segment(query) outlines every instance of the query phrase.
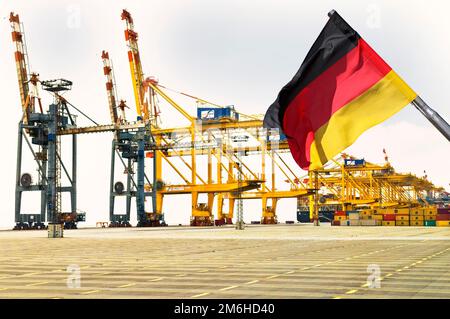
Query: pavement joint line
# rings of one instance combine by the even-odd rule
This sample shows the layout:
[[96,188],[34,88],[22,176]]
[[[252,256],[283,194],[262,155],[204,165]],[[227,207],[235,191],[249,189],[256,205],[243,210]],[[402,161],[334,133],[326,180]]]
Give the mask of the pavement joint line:
[[286,275],[289,274],[295,273],[295,271],[289,271],[285,273]]
[[210,271],[206,269],[207,270],[199,270],[198,272],[200,273],[204,273]]
[[101,291],[99,290],[91,290],[89,291],[79,293],[85,295],[86,295],[95,293]]
[[154,279],[148,280],[148,282],[154,282],[159,281],[165,279],[162,277],[158,278],[156,278]]
[[129,283],[131,284],[126,284],[118,286],[116,287],[118,288],[122,288],[134,286],[137,284],[135,283]]
[[[401,272],[405,269],[409,269],[417,264],[422,263],[422,262],[432,258],[434,256],[444,252],[448,250],[449,248],[446,249],[433,255],[431,255],[425,258],[422,258],[422,260],[420,260],[408,266],[403,266],[405,267],[396,270],[396,272]],[[387,278],[387,277],[391,277],[393,274],[394,273],[389,273],[379,279],[381,281]],[[363,287],[368,286],[368,284],[365,284],[360,287]]]
[[177,274],[176,277],[183,277],[187,276],[187,274]]
[[247,285],[248,285],[259,282],[259,280],[254,280],[250,281],[245,283]]
[[42,272],[36,272],[32,273],[28,273],[16,276],[19,277],[26,277],[35,275],[42,274]]
[[47,284],[50,282],[36,282],[38,283],[33,283],[25,285],[27,287],[40,285]]
[[279,277],[281,275],[271,275],[273,276],[269,276],[264,279],[271,279]]
[[10,289],[8,288],[0,288],[0,291],[4,291]]
[[238,285],[234,285],[236,286],[231,286],[219,289],[219,291],[225,291],[233,289],[239,287]]
[[359,290],[356,289],[352,289],[354,290],[350,290],[345,293],[346,294],[353,294],[357,292]]
[[205,296],[211,294],[208,292],[204,292],[206,293],[203,293],[191,296],[190,298],[196,298]]

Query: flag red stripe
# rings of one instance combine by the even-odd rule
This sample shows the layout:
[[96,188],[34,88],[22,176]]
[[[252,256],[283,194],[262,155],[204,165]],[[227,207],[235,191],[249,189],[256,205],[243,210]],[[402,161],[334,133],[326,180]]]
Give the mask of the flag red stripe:
[[[303,168],[309,166],[310,157],[309,152],[314,132],[328,122],[332,115],[351,101],[362,94],[386,75],[391,69],[384,61],[363,39],[359,39],[358,45],[315,79],[298,94],[288,106],[284,115],[284,132],[291,138],[289,143],[293,152],[302,154],[304,162]],[[305,142],[299,144],[292,139]]]

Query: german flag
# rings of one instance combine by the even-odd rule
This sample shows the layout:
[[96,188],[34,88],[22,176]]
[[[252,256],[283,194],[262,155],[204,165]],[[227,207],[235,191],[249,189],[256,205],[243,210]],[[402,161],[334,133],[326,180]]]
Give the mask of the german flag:
[[283,87],[274,103],[269,108],[264,119],[264,128],[279,128],[287,137],[292,155],[302,169],[311,170],[320,168],[331,159],[353,143],[363,132],[387,119],[415,99],[417,95],[368,44],[346,22],[337,12],[331,11],[329,20],[310,50],[300,68],[291,81]]

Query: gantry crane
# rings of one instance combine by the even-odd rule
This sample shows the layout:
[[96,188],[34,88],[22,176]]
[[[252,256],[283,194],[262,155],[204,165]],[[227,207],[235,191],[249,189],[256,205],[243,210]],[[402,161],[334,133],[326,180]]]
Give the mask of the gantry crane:
[[[65,80],[40,81],[36,73],[30,73],[28,69],[28,57],[23,27],[17,14],[11,13],[10,20],[12,31],[12,38],[15,48],[15,57],[22,108],[22,116],[18,126],[18,142],[15,199],[15,229],[44,228],[47,220],[52,227],[53,235],[58,236],[60,232],[56,226],[63,223],[66,228],[75,228],[78,221],[84,220],[84,214],[78,214],[76,204],[76,136],[73,136],[72,145],[72,174],[67,170],[62,158],[60,140],[56,133],[57,129],[75,125],[74,117],[69,113],[66,100],[58,94],[64,90],[70,90],[72,82]],[[22,195],[28,192],[41,192],[40,213],[22,213]],[[38,174],[38,179],[34,183],[31,173],[22,173],[23,141],[25,141],[34,160]],[[54,97],[54,101],[46,112],[44,112],[38,92],[38,83],[41,83],[44,89],[52,93]],[[71,211],[63,213],[61,203],[61,192],[69,192],[71,200]],[[68,186],[61,186],[61,180],[63,170],[68,180]],[[36,100],[39,106],[39,111],[36,111]]]
[[405,174],[397,173],[387,160],[387,154],[385,157],[387,162],[383,165],[379,165],[368,162],[362,159],[357,159],[344,153],[341,161],[335,160],[333,164],[326,168],[317,170],[319,178],[319,183],[333,196],[329,196],[323,203],[327,205],[337,204],[341,206],[343,210],[353,210],[359,206],[382,207],[405,207],[418,206],[426,204],[424,200],[422,200],[424,192],[429,192],[436,189],[432,183],[423,178],[419,178],[411,174]]
[[[21,31],[18,17],[12,14],[13,38],[17,47],[16,58],[23,113],[27,113],[19,125],[19,145],[18,161],[21,157],[22,137],[27,141],[26,132],[33,138],[29,145],[38,167],[43,182],[33,186],[28,177],[21,174],[18,162],[18,180],[16,190],[16,206],[24,187],[41,191],[44,207],[49,211],[49,220],[54,223],[61,222],[62,216],[59,192],[69,190],[74,198],[71,214],[76,213],[76,169],[70,177],[61,159],[59,138],[64,135],[73,135],[74,141],[72,168],[76,167],[76,135],[85,133],[114,132],[110,185],[112,198],[123,193],[127,196],[127,212],[124,218],[114,214],[114,203],[110,204],[110,218],[112,223],[129,224],[131,198],[136,197],[138,226],[153,226],[163,224],[163,197],[180,193],[191,195],[192,216],[190,225],[212,225],[214,220],[213,206],[217,198],[217,220],[222,223],[231,222],[236,200],[249,199],[260,199],[262,204],[262,223],[277,223],[276,206],[280,198],[301,198],[317,194],[318,189],[325,187],[334,196],[326,198],[324,204],[329,204],[333,201],[348,208],[361,204],[376,206],[403,205],[424,197],[424,191],[433,192],[434,188],[423,180],[389,172],[389,166],[375,166],[367,162],[362,168],[344,163],[315,172],[308,180],[302,180],[282,158],[279,153],[289,150],[287,141],[279,135],[276,143],[268,138],[262,127],[262,120],[253,116],[248,121],[234,116],[234,108],[221,106],[185,93],[199,103],[197,116],[191,115],[167,93],[167,89],[154,78],[144,76],[132,16],[124,10],[121,17],[126,23],[125,37],[129,49],[128,54],[137,114],[137,122],[126,121],[124,101],[118,104],[113,68],[107,52],[102,53],[111,124],[86,127],[77,127],[74,116],[69,110],[69,106],[74,107],[59,93],[70,88],[72,82],[64,80],[42,82],[44,89],[51,92],[55,100],[46,113],[35,111],[36,102],[29,102],[38,95],[29,93],[29,85],[39,84],[38,78],[27,81],[23,74],[28,74],[26,59],[17,59],[26,56],[26,47],[20,43],[23,38]],[[187,127],[173,128],[164,128],[160,126],[158,98],[175,109],[189,123]],[[115,181],[114,170],[116,153],[118,154],[127,175],[127,187]],[[233,136],[238,135],[245,131],[259,141],[259,145],[244,147],[236,146]],[[163,162],[170,166],[180,178],[182,182],[170,184],[163,180]],[[285,176],[290,189],[279,189],[275,183],[277,170]],[[145,158],[153,159],[153,179],[148,179],[145,169]],[[201,156],[207,157],[206,177],[202,174],[197,159]],[[261,170],[251,168],[251,162],[257,156],[261,156]],[[72,185],[66,186],[60,185],[62,172],[64,171]],[[152,197],[152,212],[145,212],[145,199]],[[222,116],[210,118],[209,112],[221,109]],[[224,200],[229,200],[229,212],[223,212]],[[270,178],[266,173],[267,158],[270,162],[271,172]],[[43,221],[40,214],[27,218]],[[200,202],[200,194],[206,194],[206,202]],[[41,148],[35,152],[30,145],[37,145]],[[175,163],[174,159],[181,161],[181,166]],[[208,115],[203,119],[202,111]],[[22,176],[23,185],[19,184]]]

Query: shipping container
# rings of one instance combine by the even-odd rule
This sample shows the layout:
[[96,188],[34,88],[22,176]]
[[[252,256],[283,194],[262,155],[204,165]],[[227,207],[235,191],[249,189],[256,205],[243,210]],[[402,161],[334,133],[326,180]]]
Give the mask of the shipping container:
[[396,226],[409,226],[409,221],[407,220],[400,220],[396,221]]
[[344,166],[349,167],[361,167],[365,166],[365,160],[363,159],[344,159]]
[[373,219],[369,220],[361,220],[360,222],[362,227],[363,226],[377,226],[379,221],[375,220],[371,220]]
[[450,219],[450,214],[437,214],[436,216],[436,220],[439,221],[449,221]]
[[395,221],[389,220],[385,220],[387,221],[382,221],[382,226],[395,226]]
[[434,220],[425,220],[424,222],[424,226],[436,226],[436,221]]
[[[319,221],[322,222],[329,222],[333,221],[334,217],[334,211],[319,211]],[[310,218],[310,214],[309,211],[304,211],[301,210],[297,211],[297,221],[301,223],[309,223],[311,222]]]
[[410,209],[408,208],[398,208],[393,210],[394,214],[405,215],[410,215]]
[[422,220],[412,220],[414,221],[410,221],[410,226],[422,226],[424,225],[424,221]]
[[394,214],[384,214],[383,216],[383,220],[386,221],[395,221],[396,215]]
[[410,216],[408,215],[401,215],[397,214],[396,217],[396,221],[409,221]]
[[410,215],[413,216],[423,216],[424,212],[422,209],[411,209],[410,211]]
[[437,214],[450,214],[450,208],[438,208],[437,210]]
[[239,120],[239,114],[234,110],[234,106],[227,106],[222,108],[214,107],[197,107],[197,118],[204,122],[209,122],[207,123],[216,122],[235,122]]
[[437,213],[437,207],[433,206],[428,206],[430,207],[426,207],[422,208],[424,213],[424,214],[428,214],[432,215],[430,214],[436,215]]
[[348,220],[347,222],[349,226],[360,226],[360,220]]
[[437,220],[436,222],[436,226],[441,227],[450,227],[450,220]]

